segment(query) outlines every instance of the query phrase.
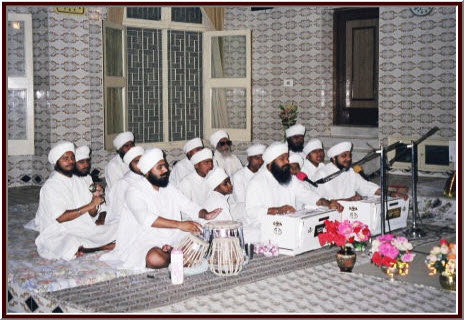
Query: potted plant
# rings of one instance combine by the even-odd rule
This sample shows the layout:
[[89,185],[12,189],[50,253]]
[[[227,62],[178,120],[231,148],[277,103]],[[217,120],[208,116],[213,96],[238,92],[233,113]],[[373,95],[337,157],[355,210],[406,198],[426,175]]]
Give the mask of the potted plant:
[[293,103],[289,103],[289,104],[279,106],[280,110],[279,117],[281,121],[283,128],[284,131],[295,124],[298,114],[298,107],[297,105]]
[[413,261],[415,254],[411,253],[413,247],[411,243],[409,243],[408,239],[404,237],[396,237],[390,233],[376,238],[372,243],[371,251],[372,255],[371,260],[375,265],[380,267],[392,280],[395,275],[407,275],[409,271],[409,263]]
[[434,275],[439,273],[439,280],[442,287],[447,290],[456,290],[456,249],[454,243],[449,243],[443,238],[440,242],[440,246],[434,246],[425,260],[426,265],[430,271],[429,275]]

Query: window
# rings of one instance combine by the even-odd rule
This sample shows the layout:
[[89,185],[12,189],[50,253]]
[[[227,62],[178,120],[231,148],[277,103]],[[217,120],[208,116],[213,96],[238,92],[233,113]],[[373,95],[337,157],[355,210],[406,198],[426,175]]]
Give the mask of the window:
[[32,19],[30,14],[8,14],[8,25],[7,29],[8,35],[7,43],[8,57],[8,92],[7,96],[8,126],[8,155],[29,155],[34,154],[34,107],[33,84],[33,63],[32,40]]
[[[238,61],[231,59],[233,46],[251,46],[244,37],[232,42],[225,41],[230,58],[223,55],[227,62],[235,61],[235,65],[223,64],[228,67],[222,78],[212,82],[208,73],[211,68],[205,67],[205,63],[210,64],[211,54],[205,54],[205,48],[212,48],[205,44],[205,37],[210,33],[206,31],[201,9],[196,7],[187,8],[183,7],[168,8],[164,7],[130,7],[125,9],[123,24],[118,27],[105,23],[105,29],[121,30],[122,36],[115,31],[105,31],[104,34],[117,33],[112,41],[105,41],[105,112],[105,147],[111,149],[114,135],[127,129],[133,132],[137,143],[155,145],[162,147],[178,147],[194,137],[208,137],[214,127],[227,129],[234,140],[245,140],[251,138],[251,77],[246,78],[251,72],[250,55],[240,55]],[[211,111],[229,112],[230,121],[218,123],[223,126],[213,126],[210,115]],[[213,94],[223,98],[224,106],[204,96]],[[117,75],[108,73],[117,69],[121,71]],[[123,66],[111,61],[113,59],[123,62]],[[249,87],[244,84],[243,77],[249,81]],[[249,130],[250,134],[243,134],[243,130]],[[246,52],[246,48],[241,48],[237,51]],[[227,82],[228,78],[233,78],[231,82]],[[229,69],[237,66],[237,70]]]

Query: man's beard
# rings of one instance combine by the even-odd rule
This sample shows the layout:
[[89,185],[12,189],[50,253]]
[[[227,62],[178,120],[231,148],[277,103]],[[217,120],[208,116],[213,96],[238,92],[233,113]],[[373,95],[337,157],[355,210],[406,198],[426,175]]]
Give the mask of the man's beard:
[[80,177],[84,177],[88,175],[90,172],[90,167],[85,170],[85,172],[82,172],[80,171],[75,167],[73,171],[73,174]]
[[162,175],[160,176],[162,177],[158,178],[150,171],[147,179],[152,185],[163,188],[167,186],[169,182],[169,179],[170,171],[168,171]]
[[288,146],[290,150],[290,151],[297,152],[302,152],[304,147],[304,143],[299,144],[295,144],[290,140],[292,139],[287,139]]
[[59,172],[68,177],[71,177],[73,173],[74,169],[74,168],[71,170],[66,170],[61,167],[58,163],[59,162],[57,162],[54,169],[58,172]]
[[271,172],[275,179],[282,185],[287,185],[291,180],[290,166],[291,165],[287,164],[282,167],[279,167],[275,162],[271,162]]
[[344,166],[340,163],[339,162],[337,157],[335,157],[335,164],[338,169],[341,170],[348,171],[351,166],[351,160],[346,168],[345,166]]
[[117,151],[117,152],[121,158],[122,159],[123,159],[126,153],[127,152],[125,152],[121,149]]
[[228,150],[220,151],[221,155],[225,158],[228,158],[232,156],[232,152],[231,149],[226,149]]

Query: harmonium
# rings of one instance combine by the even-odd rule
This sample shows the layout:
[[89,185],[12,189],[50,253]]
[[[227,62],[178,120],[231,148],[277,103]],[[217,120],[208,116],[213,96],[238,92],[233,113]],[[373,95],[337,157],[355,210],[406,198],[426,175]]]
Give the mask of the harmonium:
[[[351,222],[357,220],[368,225],[371,235],[377,235],[381,233],[381,209],[380,196],[376,196],[372,197],[368,197],[359,201],[338,201],[344,208],[341,214],[341,221],[348,220]],[[388,197],[385,209],[385,232],[389,232],[393,230],[404,228],[407,226],[407,221],[409,209],[409,199],[397,198]]]
[[291,214],[281,215],[266,215],[263,219],[261,225],[261,242],[266,243],[270,242],[279,246],[279,253],[286,255],[297,255],[309,251],[321,248],[318,238],[318,234],[326,231],[324,221],[327,220],[335,221],[340,219],[340,214],[336,210],[322,209],[304,209]]

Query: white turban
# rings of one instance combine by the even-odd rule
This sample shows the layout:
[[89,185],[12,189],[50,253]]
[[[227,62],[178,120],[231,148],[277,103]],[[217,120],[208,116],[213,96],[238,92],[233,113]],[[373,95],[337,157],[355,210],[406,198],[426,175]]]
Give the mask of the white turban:
[[247,148],[247,156],[249,157],[261,154],[265,151],[266,147],[265,145],[261,144],[255,144]]
[[114,138],[113,143],[113,144],[117,151],[118,150],[126,143],[129,141],[134,141],[134,136],[132,132],[124,132],[119,134]]
[[304,160],[300,155],[296,153],[292,153],[289,157],[289,163],[298,163],[300,167],[300,170],[303,166]]
[[224,170],[223,168],[218,167],[211,171],[210,171],[206,177],[206,182],[210,190],[213,190],[225,180],[228,176]]
[[50,150],[48,157],[48,161],[53,165],[57,164],[56,163],[63,154],[69,151],[75,153],[75,148],[73,143],[67,141],[63,141],[58,143]]
[[295,124],[287,129],[285,132],[286,136],[286,138],[297,135],[304,135],[306,130],[304,126],[300,124]]
[[263,159],[266,164],[270,163],[275,159],[281,155],[285,153],[288,153],[288,147],[286,143],[278,142],[273,142],[272,144],[267,147],[263,154]]
[[334,157],[344,152],[349,151],[350,151],[352,147],[352,143],[350,142],[342,142],[340,143],[339,143],[330,148],[327,152],[327,156],[330,158]]
[[84,145],[75,149],[75,160],[76,162],[84,159],[90,159],[90,149],[88,146]]
[[304,146],[303,152],[305,155],[306,156],[311,152],[317,149],[323,149],[322,144],[322,142],[318,139],[312,139],[310,140],[309,140],[305,147]]
[[128,166],[136,157],[144,154],[144,150],[143,147],[138,146],[134,146],[127,152],[126,153],[123,158],[124,164],[125,162]]
[[202,161],[213,158],[213,155],[211,150],[207,148],[205,148],[200,151],[196,153],[192,156],[190,160],[193,165],[194,165]]
[[222,138],[227,138],[228,140],[229,136],[228,133],[223,130],[219,130],[210,136],[210,141],[212,148],[216,148],[217,144]]
[[142,156],[139,161],[138,166],[140,170],[144,175],[149,171],[155,166],[157,162],[164,159],[163,151],[161,149],[157,148],[152,148],[154,149],[147,150]]
[[184,145],[183,150],[186,155],[189,151],[190,151],[194,149],[199,147],[203,147],[203,143],[201,139],[199,138],[195,138],[190,140]]

